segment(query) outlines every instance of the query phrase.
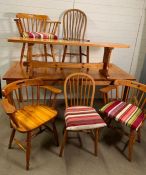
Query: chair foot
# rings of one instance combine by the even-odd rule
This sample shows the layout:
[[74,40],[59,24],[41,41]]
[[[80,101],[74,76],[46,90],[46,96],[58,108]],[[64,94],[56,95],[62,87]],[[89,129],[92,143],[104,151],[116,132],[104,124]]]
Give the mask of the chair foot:
[[67,130],[65,128],[63,139],[61,146],[60,153],[59,152],[59,157],[62,157],[62,155],[64,148],[67,138]]

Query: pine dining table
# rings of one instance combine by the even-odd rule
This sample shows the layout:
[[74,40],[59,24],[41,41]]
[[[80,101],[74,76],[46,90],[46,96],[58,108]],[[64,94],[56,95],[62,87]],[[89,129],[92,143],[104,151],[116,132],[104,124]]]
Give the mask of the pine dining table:
[[[7,71],[3,77],[3,80],[6,80],[8,84],[9,83],[16,80],[21,79],[31,78],[38,77],[44,77],[51,82],[57,81],[56,82],[64,81],[65,78],[68,74],[79,71],[86,72],[92,76],[95,80],[95,82],[99,82],[96,84],[106,85],[110,84],[113,80],[118,79],[126,79],[135,80],[135,78],[131,75],[112,63],[110,63],[111,54],[113,50],[113,49],[120,48],[129,48],[129,45],[125,44],[116,43],[104,42],[96,42],[68,40],[58,39],[59,40],[47,39],[37,39],[29,38],[15,37],[11,37],[13,38],[8,38],[8,42],[17,43],[27,43],[28,47],[27,60],[22,64],[20,64],[19,60],[18,62],[14,62],[11,66]],[[66,46],[76,46],[89,47],[102,48],[104,49],[102,62],[98,63],[90,63],[89,54],[88,57],[88,62],[86,63],[76,63],[54,62],[50,62],[36,61],[32,59],[33,46],[37,44],[48,44]],[[26,72],[26,68],[27,66],[28,70]]]

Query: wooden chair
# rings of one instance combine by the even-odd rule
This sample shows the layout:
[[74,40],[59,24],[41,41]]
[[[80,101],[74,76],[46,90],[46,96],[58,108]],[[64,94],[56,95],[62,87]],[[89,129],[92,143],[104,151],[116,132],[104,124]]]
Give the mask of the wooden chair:
[[65,126],[63,142],[62,143],[59,156],[62,156],[63,151],[67,138],[68,132],[73,131],[79,132],[85,130],[89,131],[89,132],[93,133],[94,143],[95,147],[94,151],[96,156],[97,156],[98,133],[99,129],[107,125],[105,123],[93,107],[93,103],[95,91],[95,82],[93,78],[87,74],[83,73],[73,73],[66,78],[64,85],[64,91],[65,103],[66,107],[64,117],[65,115],[65,122],[66,126]]
[[[16,81],[7,85],[4,87],[3,92],[4,99],[2,101],[2,105],[5,111],[9,117],[10,119],[12,130],[9,143],[9,147],[10,149],[13,141],[14,140],[18,146],[26,152],[26,169],[29,170],[30,153],[31,149],[31,139],[35,136],[47,129],[53,132],[55,138],[58,146],[58,137],[56,128],[55,123],[55,119],[57,115],[57,111],[55,108],[56,95],[60,93],[62,91],[54,87],[46,85],[45,81],[44,81],[40,79],[30,79],[28,80],[24,80]],[[14,138],[15,134],[16,131],[20,133],[26,134],[26,139],[23,144],[18,139]],[[51,124],[51,128],[49,125],[47,124]],[[25,141],[26,145],[24,146]]]
[[145,117],[144,109],[146,102],[146,85],[139,83],[135,81],[125,80],[116,80],[113,86],[109,86],[101,89],[102,94],[103,92],[105,105],[99,111],[102,116],[106,119],[108,126],[112,126],[110,121],[114,120],[122,124],[127,126],[130,130],[130,133],[131,134],[127,133],[129,138],[122,151],[124,151],[128,145],[128,158],[130,162],[132,159],[132,154],[133,146],[135,141],[136,135],[138,136],[138,140],[140,143],[141,135],[141,128],[143,124]]
[[[59,21],[51,21],[49,17],[46,15],[29,14],[23,13],[17,13],[16,15],[17,19],[14,19],[16,23],[20,36],[23,37],[23,33],[26,32],[42,32],[49,33],[55,35],[56,35],[57,30],[60,23]],[[51,52],[51,54],[48,54],[47,51],[47,47],[45,43],[44,45],[44,54],[35,54],[32,56],[37,57],[43,56],[45,57],[45,61],[47,61],[47,56],[48,56],[52,57],[54,62],[55,62],[55,56],[53,47],[52,43],[50,46]],[[27,43],[23,43],[22,49],[21,52],[20,62],[21,64],[24,56],[24,55],[26,44]]]
[[[65,12],[63,16],[63,37],[65,40],[69,40],[84,41],[85,34],[87,23],[87,18],[86,14],[82,11],[78,9],[70,9],[66,11]],[[83,47],[79,46],[79,52],[77,53],[67,52],[67,44],[64,48],[64,50],[62,62],[64,62],[67,54],[71,56],[72,55],[79,55],[80,60],[80,64],[82,61],[82,57],[83,55],[87,57],[87,63],[89,63],[89,48],[87,45],[86,54],[82,52],[82,48]]]

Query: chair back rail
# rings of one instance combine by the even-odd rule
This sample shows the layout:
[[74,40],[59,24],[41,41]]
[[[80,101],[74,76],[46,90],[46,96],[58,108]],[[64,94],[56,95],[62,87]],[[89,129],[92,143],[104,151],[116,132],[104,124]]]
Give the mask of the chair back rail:
[[18,19],[17,26],[21,36],[22,36],[22,33],[25,32],[45,32],[46,28],[46,21],[50,19],[49,18],[47,15],[43,15],[29,14],[21,13],[17,13],[16,16]]
[[64,14],[63,19],[63,25],[64,39],[69,39],[82,40],[84,39],[87,23],[87,18],[85,13],[78,9],[71,9],[67,10]]
[[3,95],[8,99],[11,104],[15,106],[16,109],[20,109],[27,105],[43,105],[52,106],[53,105],[53,101],[55,97],[49,90],[49,89],[43,87],[44,83],[42,80],[38,79],[36,80],[22,80],[14,82],[8,85],[7,86],[7,87],[3,89]]
[[94,79],[90,76],[84,73],[76,73],[69,75],[66,79],[64,85],[64,92],[66,107],[73,106],[93,106],[93,102],[95,91],[95,84]]

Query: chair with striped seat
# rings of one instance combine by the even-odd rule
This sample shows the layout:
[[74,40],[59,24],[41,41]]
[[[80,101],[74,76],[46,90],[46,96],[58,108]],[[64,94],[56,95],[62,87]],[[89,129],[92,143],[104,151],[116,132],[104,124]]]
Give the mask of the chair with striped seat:
[[[26,38],[33,38],[52,39],[57,39],[57,35],[56,35],[58,27],[60,23],[59,21],[53,21],[46,15],[31,14],[23,13],[17,13],[16,15],[16,19],[13,20],[16,22],[16,23],[20,36]],[[50,49],[51,53],[48,53],[47,50],[47,46],[48,45],[44,44],[44,50],[42,55],[42,53],[38,54],[34,54],[31,56],[36,57],[44,57],[46,62],[47,62],[47,56],[53,57],[52,58],[54,63],[56,61],[55,58],[54,48],[52,44],[50,44]],[[23,45],[21,51],[20,63],[24,62],[23,61],[23,57],[25,56],[25,50],[27,50],[27,53],[26,58],[28,54],[28,49],[26,49],[26,43],[23,43]]]
[[130,132],[128,141],[123,150],[125,150],[125,149],[128,144],[128,151],[129,149],[128,158],[130,162],[132,158],[132,153],[134,141],[135,141],[136,133],[138,134],[138,140],[140,143],[141,129],[141,128],[145,119],[145,115],[144,110],[146,102],[146,85],[134,81],[126,80],[116,80],[113,86],[109,86],[101,89],[101,92],[103,92],[104,96],[105,105],[99,110],[100,114],[106,119],[108,126],[112,126],[111,122],[113,119],[118,122],[130,128]]
[[[40,133],[41,133],[47,129],[53,132],[57,144],[58,146],[58,137],[56,128],[55,123],[55,119],[57,115],[57,111],[55,108],[55,103],[56,95],[60,93],[62,91],[54,87],[46,85],[46,82],[41,79],[30,79],[28,80],[24,80],[16,81],[7,85],[3,89],[3,96],[5,97],[2,101],[2,105],[5,111],[9,117],[10,119],[12,130],[9,143],[9,147],[10,149],[13,141],[14,140],[19,147],[26,151],[26,168],[28,171],[29,167],[30,154],[31,146],[31,138],[32,138]],[[14,137],[16,131],[27,135],[25,143],[25,147],[23,143]],[[48,125],[50,124],[51,126]]]
[[107,125],[93,107],[93,103],[95,91],[95,83],[93,78],[87,74],[83,73],[73,73],[66,78],[64,85],[64,90],[65,102],[66,108],[64,116],[65,116],[65,125],[64,136],[60,151],[60,156],[62,156],[63,151],[65,143],[67,138],[68,132],[72,131],[76,131],[79,135],[79,132],[84,130],[91,131],[91,134],[92,132],[94,137],[95,153],[96,157],[97,155],[98,134],[99,129]]

